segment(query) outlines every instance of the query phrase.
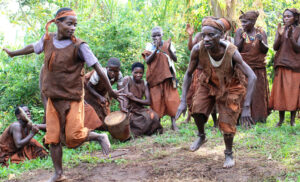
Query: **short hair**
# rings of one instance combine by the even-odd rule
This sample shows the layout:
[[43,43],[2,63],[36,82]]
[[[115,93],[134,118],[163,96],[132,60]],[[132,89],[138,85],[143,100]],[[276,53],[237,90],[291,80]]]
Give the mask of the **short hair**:
[[24,106],[28,107],[26,105],[22,104],[20,105],[15,107],[15,116],[19,115],[21,112],[19,108],[20,107],[26,107]]
[[300,19],[299,21],[300,15],[298,10],[294,8],[289,8],[291,9],[285,9],[283,13],[283,14],[287,11],[291,12],[292,13],[294,17],[294,22],[295,20],[294,25],[298,26],[299,24]]
[[161,31],[162,35],[163,33],[163,29],[159,26],[155,26],[157,27],[152,28],[151,32],[152,32],[157,29]]
[[[72,9],[71,8],[63,7],[65,8],[60,8],[56,13],[55,18],[60,12],[65,11],[72,11]],[[64,21],[66,17],[62,17],[62,18],[57,19],[60,21]]]
[[109,59],[107,63],[107,67],[113,66],[118,67],[122,66],[121,65],[120,60],[117,58],[113,57]]
[[139,62],[134,62],[136,63],[133,63],[131,67],[131,71],[133,72],[135,68],[139,67],[140,69],[141,67],[144,72],[144,64],[143,64]]

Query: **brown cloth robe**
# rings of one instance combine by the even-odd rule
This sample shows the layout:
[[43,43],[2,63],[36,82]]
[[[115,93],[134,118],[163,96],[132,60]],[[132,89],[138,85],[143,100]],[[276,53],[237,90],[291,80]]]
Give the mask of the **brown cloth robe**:
[[202,66],[203,70],[198,80],[200,83],[200,85],[196,91],[193,101],[192,114],[203,114],[208,117],[212,111],[215,104],[217,105],[217,109],[219,114],[218,120],[219,128],[223,133],[228,134],[236,134],[236,123],[239,115],[241,111],[241,102],[244,98],[246,93],[246,78],[244,74],[232,64],[232,57],[234,53],[237,49],[233,44],[229,43],[228,47],[226,50],[225,55],[223,61],[219,67],[214,67],[211,63],[209,58],[208,53],[204,47],[203,41],[200,42],[199,59],[198,66]]
[[106,98],[107,102],[104,104],[101,103],[99,99],[94,96],[89,90],[87,87],[87,85],[90,79],[94,72],[94,70],[85,74],[85,79],[84,83],[85,87],[85,98],[84,96],[85,101],[93,107],[101,121],[103,122],[105,118],[110,112],[110,97],[108,96],[108,92],[104,85],[100,80],[98,84],[94,86],[94,90],[95,89],[97,93]]
[[[154,59],[148,66],[146,74],[146,80],[149,86],[151,99],[151,108],[161,117],[168,115],[172,117],[176,116],[177,109],[180,103],[180,99],[179,94],[177,88],[173,88],[172,80],[173,76],[170,70],[170,68],[166,54],[170,56],[168,49],[170,42],[168,41],[164,41],[163,45],[160,51],[156,54]],[[143,58],[146,59],[146,57],[152,54],[152,52],[145,50],[142,54]]]
[[194,71],[192,81],[189,89],[187,95],[187,104],[189,111],[192,111],[192,108],[193,98],[196,91],[199,86],[200,83],[198,81],[200,74],[201,76],[202,69],[198,69],[198,68]]
[[84,90],[83,86],[84,80],[84,62],[79,58],[78,53],[79,46],[84,42],[78,38],[75,42],[64,48],[58,49],[53,44],[53,40],[54,34],[50,34],[50,38],[44,40],[44,50],[45,56],[43,72],[42,89],[43,94],[48,98],[46,113],[46,127],[45,144],[56,144],[61,143],[66,144],[70,149],[78,146],[84,142],[88,136],[89,130],[88,128],[84,127],[84,100],[83,102]]
[[[300,53],[296,53],[292,47],[291,41],[285,37],[286,31],[281,38],[281,44],[278,51],[276,53],[274,62],[275,74],[270,98],[269,103],[269,107],[272,109],[282,111],[295,111],[300,109]],[[300,36],[300,28],[299,26],[294,29],[294,31],[292,35],[296,41]]]
[[[147,108],[141,104],[134,101],[130,100],[127,107],[129,114],[130,122],[130,126],[131,132],[134,136],[138,136],[147,135],[149,136],[157,132],[158,132],[162,131],[162,127],[160,123],[160,119],[157,113],[152,110],[153,109]],[[132,93],[137,98],[141,99],[145,96],[145,92],[146,88],[145,84],[147,84],[144,80],[140,83],[135,83],[132,77],[125,77],[124,80],[124,85],[128,88],[128,92]]]
[[[259,40],[255,39],[254,41],[249,40],[251,41],[248,43],[244,42],[242,49],[240,52],[243,59],[252,69],[256,75],[257,77],[256,87],[253,93],[253,95],[251,105],[251,114],[252,118],[255,122],[262,121],[266,121],[266,119],[269,114],[270,113],[268,108],[269,90],[268,82],[267,78],[265,58],[266,54],[262,53],[260,50]],[[258,29],[256,29],[256,33],[262,33],[262,30]]]
[[[8,164],[9,159],[11,163],[19,163],[26,160],[26,159],[30,160],[35,158],[40,157],[42,158],[47,156],[48,154],[41,144],[36,140],[32,138],[28,144],[23,147],[18,149],[15,144],[14,141],[12,133],[10,131],[10,125],[9,127],[5,129],[5,130],[0,137],[0,164],[2,164],[2,166],[8,166]],[[26,138],[24,130],[22,131],[22,138]]]

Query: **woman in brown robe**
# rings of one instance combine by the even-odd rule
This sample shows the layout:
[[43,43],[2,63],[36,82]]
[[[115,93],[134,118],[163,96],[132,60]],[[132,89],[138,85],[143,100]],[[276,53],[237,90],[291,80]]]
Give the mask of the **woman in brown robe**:
[[129,113],[131,133],[135,136],[150,135],[154,134],[156,132],[162,133],[163,130],[160,121],[158,114],[151,109],[144,106],[150,106],[150,94],[149,89],[147,85],[147,82],[142,79],[144,72],[144,64],[137,62],[132,65],[132,75],[130,78],[129,76],[124,78],[124,85],[125,87],[124,92],[129,101],[126,109],[127,109]]
[[[15,113],[18,120],[10,125],[0,136],[0,164],[3,166],[8,166],[9,159],[11,163],[19,163],[26,160],[26,159],[30,160],[39,157],[43,158],[48,155],[46,151],[43,147],[38,141],[33,138],[38,132],[40,128],[38,125],[29,126],[28,123],[27,118],[21,114],[19,108],[16,108]],[[31,118],[30,112],[27,106],[21,106],[27,115],[28,118]]]
[[299,11],[294,8],[290,9],[286,9],[283,13],[283,19],[284,27],[281,27],[281,23],[278,24],[278,28],[273,46],[276,53],[274,62],[275,74],[270,100],[270,108],[275,110],[279,110],[280,119],[276,126],[281,126],[284,120],[285,111],[291,111],[291,117],[290,122],[291,126],[295,126],[295,118],[296,112],[300,107],[300,36],[299,17]]
[[257,80],[255,92],[253,94],[251,106],[251,112],[252,118],[255,123],[260,122],[266,122],[267,117],[269,113],[268,106],[268,102],[269,92],[267,76],[266,69],[265,57],[268,50],[267,41],[267,37],[265,31],[260,28],[256,28],[255,25],[257,19],[260,14],[256,11],[250,11],[243,13],[239,18],[242,24],[242,28],[238,29],[235,35],[235,44],[238,48],[244,61],[249,65],[257,76]]

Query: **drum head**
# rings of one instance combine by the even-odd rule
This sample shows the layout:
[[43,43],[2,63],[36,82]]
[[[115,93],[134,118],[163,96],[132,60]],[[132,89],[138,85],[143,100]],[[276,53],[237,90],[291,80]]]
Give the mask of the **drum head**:
[[104,121],[107,126],[114,126],[119,124],[125,120],[126,118],[126,113],[125,113],[121,111],[116,111],[111,113],[107,116],[106,117]]

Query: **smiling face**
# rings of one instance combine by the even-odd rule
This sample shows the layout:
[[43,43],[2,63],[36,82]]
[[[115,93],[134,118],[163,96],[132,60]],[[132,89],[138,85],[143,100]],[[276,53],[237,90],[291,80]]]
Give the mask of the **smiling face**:
[[161,30],[162,29],[156,28],[154,30],[153,28],[151,35],[153,42],[154,46],[155,45],[157,44],[158,43],[156,42],[161,43],[163,34]]
[[[24,107],[21,107],[26,114],[29,119],[33,119],[31,117],[31,114],[28,107],[26,106],[22,106]],[[21,113],[20,113],[16,115],[17,119],[21,119]],[[28,121],[23,121],[26,122]]]
[[201,35],[204,43],[205,48],[207,49],[211,49],[215,48],[217,44],[219,44],[221,36],[221,32],[214,28],[209,26],[204,26],[202,29]]
[[256,22],[255,20],[245,19],[241,19],[241,23],[243,28],[245,31],[249,31],[253,29]]
[[295,19],[294,15],[291,11],[287,10],[283,13],[283,22],[285,26],[289,26],[295,23]]
[[61,36],[61,37],[66,38],[71,38],[71,36],[73,36],[75,32],[77,24],[77,17],[73,16],[68,16],[66,17],[65,17],[63,21],[57,20],[56,21],[57,28],[58,30],[58,34],[62,35]]
[[138,83],[139,82],[141,82],[144,72],[144,70],[140,67],[135,67],[133,71],[132,72],[133,77],[134,81]]

